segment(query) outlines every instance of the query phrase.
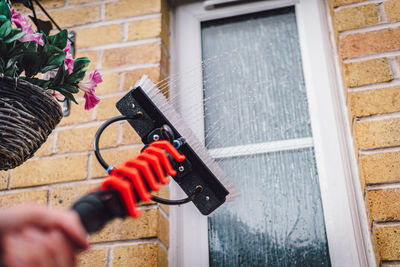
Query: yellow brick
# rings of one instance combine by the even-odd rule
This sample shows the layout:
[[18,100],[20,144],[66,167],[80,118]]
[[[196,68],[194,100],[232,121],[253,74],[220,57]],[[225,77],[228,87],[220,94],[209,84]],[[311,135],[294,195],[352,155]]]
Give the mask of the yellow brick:
[[343,59],[348,58],[379,53],[392,51],[400,49],[400,28],[385,28],[387,29],[350,34],[349,34],[339,38],[339,47],[340,55]]
[[76,58],[81,57],[88,57],[88,58],[90,61],[90,63],[88,67],[87,66],[87,70],[93,70],[97,68],[98,52],[96,51],[87,51],[81,52],[78,50],[76,54]]
[[364,0],[329,0],[333,2],[333,4],[332,4],[334,7],[346,5],[356,3],[366,1]]
[[170,35],[169,29],[167,24],[163,21],[162,26],[161,34],[160,34],[162,41],[165,45],[168,51],[170,51]]
[[78,123],[82,123],[89,122],[93,120],[93,109],[89,110],[84,110],[85,100],[81,100],[77,102],[79,104],[71,103],[70,115],[66,117],[63,117],[60,123],[60,126],[78,124]]
[[376,90],[372,90],[356,92],[348,92],[349,105],[352,116],[357,117],[361,117],[373,115],[378,114],[400,111],[400,87],[390,87]]
[[347,8],[342,9],[334,13],[334,21],[336,29],[340,32],[356,28],[372,25],[379,23],[379,17],[377,4],[369,4],[365,5]]
[[58,187],[54,188],[52,192],[50,197],[51,205],[52,208],[61,209],[65,209],[71,207],[74,202],[81,197],[89,192],[90,190],[95,188],[99,186],[99,183],[94,183],[96,184],[90,183],[92,184],[81,184],[68,186]]
[[[65,186],[57,187],[52,190],[50,198],[50,203],[52,208],[59,209],[67,209],[71,207],[74,202],[92,190],[98,188],[100,185],[100,180],[98,183],[82,184],[76,184]],[[159,192],[153,193],[153,195],[163,198],[169,198],[169,190],[167,186],[163,186]],[[150,201],[148,202],[142,202],[138,204],[142,206],[154,204],[156,202]],[[167,212],[169,211],[168,206],[160,205]]]
[[[65,5],[65,0],[48,0],[44,1],[40,1],[41,4],[46,10],[56,8],[61,7]],[[24,6],[22,3],[16,3],[14,2],[16,1],[12,2],[12,8],[21,13],[29,13],[31,16],[32,11]]]
[[399,13],[400,7],[400,1],[398,0],[389,0],[391,1],[384,2],[384,7],[387,19],[390,22],[395,22],[400,21],[400,11]]
[[135,16],[152,13],[161,12],[161,0],[121,0],[117,2],[107,3],[106,6],[106,10],[105,19],[111,19],[122,18]]
[[97,27],[80,29],[76,30],[77,37],[76,40],[76,45],[78,49],[83,47],[87,47],[106,44],[118,42],[122,40],[121,27],[119,24],[115,24],[111,25],[101,26]]
[[382,82],[386,82],[392,80],[392,76],[389,64],[387,58],[378,58],[380,59],[366,60],[368,61],[356,62],[348,63],[344,64],[344,71],[345,81],[346,87],[354,87],[371,84]]
[[34,156],[37,157],[46,156],[52,154],[52,144],[54,136],[54,133],[52,133],[47,139],[45,143],[41,145],[41,147],[35,152]]
[[158,83],[160,80],[160,73],[161,71],[159,67],[151,67],[153,68],[138,69],[131,71],[125,73],[125,77],[124,81],[123,90],[129,90],[130,87],[135,85],[136,81],[140,80],[140,79],[144,74],[148,76],[150,80],[151,80],[155,83]]
[[78,180],[82,180],[86,178],[87,174],[87,155],[79,155],[77,156],[73,156],[54,158],[50,158],[27,161],[21,166],[16,168],[12,171],[11,186],[13,188],[47,184],[61,182]]
[[107,68],[120,67],[126,65],[130,65],[150,63],[156,63],[160,61],[161,57],[161,46],[159,42],[151,43],[120,48],[108,49],[103,52],[102,63],[102,67]]
[[387,153],[381,153],[368,155],[364,155],[360,156],[360,164],[361,174],[365,180],[367,184],[388,182],[400,180],[400,152],[389,152]]
[[377,249],[381,260],[396,260],[400,258],[400,226],[384,226],[380,227],[374,227],[374,235],[376,239]]
[[161,10],[163,22],[165,23],[167,28],[171,27],[170,26],[170,12],[168,4],[168,0],[162,0],[161,3]]
[[9,193],[0,195],[0,206],[2,207],[6,207],[13,206],[25,203],[34,203],[40,205],[46,205],[48,192],[47,190],[40,190],[38,191],[30,191],[15,193]]
[[170,72],[169,56],[168,51],[167,51],[164,49],[162,49],[161,52],[161,64],[162,68],[165,72],[168,76]]
[[9,172],[7,171],[0,171],[0,190],[6,189],[8,184],[8,182]]
[[383,189],[381,190],[375,190],[367,191],[366,197],[366,201],[368,205],[370,218],[375,221],[394,220],[400,220],[400,189]]
[[[93,144],[95,135],[98,130],[99,126],[93,126],[95,127],[76,128],[67,130],[59,131],[57,136],[56,151],[57,153],[61,153],[82,151],[93,150]],[[107,148],[116,146],[118,141],[118,129],[116,125],[111,125],[105,130],[101,136],[99,144],[100,148]]]
[[396,145],[400,145],[400,121],[399,117],[394,119],[389,119],[377,121],[369,121],[359,122],[354,125],[354,132],[356,143],[359,148],[370,148],[387,147]]
[[98,0],[69,0],[69,5],[73,5],[85,3],[96,2],[100,1]]
[[123,124],[122,133],[122,144],[126,145],[133,144],[142,144],[141,138],[131,126],[128,122],[124,122]]
[[[128,159],[137,155],[140,153],[140,147],[137,148],[127,149],[120,150],[122,149],[111,151],[107,151],[101,152],[101,154],[105,161],[110,165],[116,166],[123,163]],[[106,176],[104,168],[99,164],[94,155],[93,156],[91,172],[91,177],[93,178],[97,178]]]
[[99,84],[98,85],[96,89],[96,95],[98,95],[116,92],[119,91],[120,84],[121,74],[116,72],[112,72],[110,73],[105,73],[102,75],[103,79],[103,82]]
[[105,120],[115,116],[121,115],[117,108],[116,107],[116,102],[123,96],[118,96],[120,97],[115,97],[103,98],[97,106],[96,109],[96,119],[99,120]]
[[[65,28],[84,24],[97,21],[100,19],[100,5],[90,5],[92,6],[80,7],[71,9],[61,10],[50,11],[49,14],[57,23],[61,28]],[[44,20],[48,19],[43,13],[37,17]]]
[[142,215],[136,219],[129,217],[123,220],[121,219],[116,219],[110,223],[105,226],[101,231],[95,234],[91,235],[90,240],[93,243],[110,241],[135,239],[144,238],[159,237],[163,242],[168,239],[168,233],[164,233],[164,228],[168,229],[168,221],[164,219],[165,220],[160,220],[158,216],[162,216],[159,211],[155,208],[155,209],[142,210]]
[[77,260],[77,266],[80,267],[105,267],[107,263],[107,253],[106,249],[91,249],[83,252],[78,255]]
[[114,248],[113,257],[113,267],[131,266],[150,267],[156,266],[161,267],[168,267],[168,263],[167,254],[156,242],[151,244],[142,244],[126,246],[122,246]]
[[152,18],[150,19],[141,20],[137,21],[134,21],[128,24],[128,40],[134,40],[147,38],[156,37],[160,36],[162,27],[161,24],[161,18]]

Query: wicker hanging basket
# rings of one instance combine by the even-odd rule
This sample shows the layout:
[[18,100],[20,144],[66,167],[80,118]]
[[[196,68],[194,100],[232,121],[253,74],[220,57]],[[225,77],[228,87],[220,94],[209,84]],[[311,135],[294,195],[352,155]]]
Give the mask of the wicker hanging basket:
[[0,76],[0,170],[6,170],[14,168],[18,166],[31,157],[46,140],[48,136],[60,121],[62,117],[62,113],[61,108],[57,101],[47,92],[41,88],[23,80]]

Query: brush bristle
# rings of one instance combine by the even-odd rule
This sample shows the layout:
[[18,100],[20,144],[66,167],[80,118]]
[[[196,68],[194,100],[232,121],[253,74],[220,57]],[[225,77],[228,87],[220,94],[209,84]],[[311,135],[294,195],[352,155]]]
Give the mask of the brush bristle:
[[170,105],[163,94],[145,74],[143,76],[135,85],[135,87],[140,86],[148,96],[175,128],[186,140],[199,157],[224,186],[229,192],[229,193],[225,200],[229,201],[240,195],[240,194],[233,184],[233,183],[215,161],[201,142],[197,138],[191,129],[186,124],[179,113],[175,109],[172,105]]

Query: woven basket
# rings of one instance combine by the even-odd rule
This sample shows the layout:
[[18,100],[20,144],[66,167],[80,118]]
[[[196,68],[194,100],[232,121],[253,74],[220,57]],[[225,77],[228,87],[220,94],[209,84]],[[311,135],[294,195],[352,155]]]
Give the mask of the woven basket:
[[46,140],[48,136],[60,121],[62,117],[61,107],[52,96],[41,88],[23,80],[0,76],[0,170],[6,170],[14,168],[18,166],[31,157]]

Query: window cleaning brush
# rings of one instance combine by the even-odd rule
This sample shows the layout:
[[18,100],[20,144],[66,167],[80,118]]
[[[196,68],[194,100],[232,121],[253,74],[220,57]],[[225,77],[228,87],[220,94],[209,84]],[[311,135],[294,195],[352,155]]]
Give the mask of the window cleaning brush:
[[[139,216],[140,211],[136,209],[138,202],[151,200],[168,205],[180,205],[192,201],[203,215],[208,215],[221,205],[227,200],[231,200],[239,195],[238,191],[230,180],[210,155],[176,110],[170,104],[161,92],[147,77],[143,76],[129,92],[116,103],[117,109],[123,114],[107,121],[101,126],[95,136],[94,149],[97,159],[110,175],[103,182],[100,190],[87,195],[77,201],[72,208],[77,211],[86,230],[90,233],[100,230],[108,221],[116,217],[124,217],[128,215],[135,217]],[[145,146],[140,155],[129,160],[120,166],[114,167],[107,164],[102,157],[99,150],[99,139],[103,131],[111,124],[122,120],[127,120],[141,138]],[[169,200],[150,195],[150,192],[159,190],[159,185],[167,183],[166,174],[170,175],[189,197],[179,200]]]

